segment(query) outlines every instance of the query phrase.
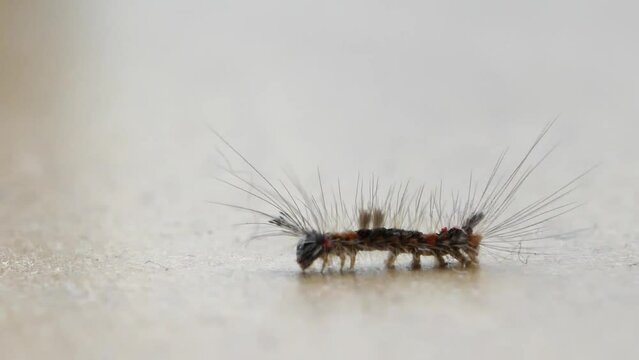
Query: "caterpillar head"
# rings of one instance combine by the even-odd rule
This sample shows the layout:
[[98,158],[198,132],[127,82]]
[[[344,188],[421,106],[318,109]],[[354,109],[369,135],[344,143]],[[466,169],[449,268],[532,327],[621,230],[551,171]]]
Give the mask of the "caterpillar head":
[[303,271],[310,266],[324,251],[324,237],[320,234],[316,232],[311,232],[306,234],[306,236],[299,241],[296,250],[297,262]]

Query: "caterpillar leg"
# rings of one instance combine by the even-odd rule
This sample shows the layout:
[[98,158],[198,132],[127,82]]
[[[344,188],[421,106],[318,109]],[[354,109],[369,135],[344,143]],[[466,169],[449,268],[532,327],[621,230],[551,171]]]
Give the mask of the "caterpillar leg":
[[349,269],[352,270],[353,270],[355,265],[356,259],[356,253],[354,252],[349,255],[350,257],[350,264]]
[[451,256],[453,256],[462,266],[463,267],[467,267],[470,262],[470,261],[462,252],[457,249],[451,249],[449,252]]
[[438,251],[433,252],[433,254],[435,257],[436,261],[436,266],[440,268],[443,268],[447,266],[447,263],[442,253]]
[[415,252],[412,254],[412,258],[411,267],[412,269],[416,270],[421,268],[421,254],[417,252]]
[[328,256],[327,254],[322,256],[322,266],[320,272],[321,273],[323,273],[328,264],[329,260]]
[[344,253],[340,253],[339,255],[340,263],[340,272],[342,272],[345,264],[346,256]]
[[394,268],[394,266],[398,253],[395,251],[390,251],[388,257],[386,261],[386,267],[390,269]]
[[469,265],[479,265],[478,254],[476,250],[472,249],[466,249],[464,252],[469,260]]

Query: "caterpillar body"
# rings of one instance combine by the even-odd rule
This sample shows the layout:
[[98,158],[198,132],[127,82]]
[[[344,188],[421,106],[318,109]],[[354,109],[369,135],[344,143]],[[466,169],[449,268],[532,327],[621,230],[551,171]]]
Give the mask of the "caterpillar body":
[[[473,234],[473,227],[483,219],[484,215],[480,213],[475,214],[465,222],[461,228],[443,228],[437,233],[423,233],[419,231],[382,227],[383,214],[379,210],[375,210],[379,217],[378,223],[374,222],[370,228],[366,219],[370,219],[370,212],[361,211],[359,230],[333,233],[323,233],[309,232],[298,242],[296,254],[298,263],[302,269],[306,269],[318,258],[323,259],[322,272],[327,264],[331,255],[336,256],[340,259],[340,271],[344,268],[346,257],[350,257],[350,269],[354,267],[357,253],[361,251],[388,251],[389,255],[386,261],[387,267],[393,267],[396,258],[399,254],[406,253],[411,254],[413,258],[411,266],[418,269],[421,265],[421,256],[434,256],[440,266],[446,266],[444,256],[449,255],[458,261],[464,266],[477,263],[478,248],[482,238],[480,234]],[[271,220],[279,223],[283,219]]]
[[443,200],[441,187],[427,193],[424,186],[412,190],[407,184],[389,188],[385,195],[379,191],[379,179],[371,179],[368,190],[364,192],[364,183],[358,179],[354,206],[347,206],[343,198],[341,185],[338,181],[338,191],[326,194],[320,175],[318,179],[321,191],[318,196],[308,194],[299,183],[292,182],[293,188],[282,181],[276,186],[224,138],[214,130],[219,139],[259,177],[257,184],[228,169],[232,181],[219,179],[224,183],[247,194],[263,203],[268,208],[264,210],[226,203],[216,203],[256,214],[265,220],[259,223],[276,230],[261,235],[268,237],[281,235],[297,239],[296,260],[302,271],[306,270],[318,259],[322,261],[321,271],[325,270],[332,258],[338,258],[342,271],[348,257],[350,270],[354,268],[358,252],[387,251],[386,267],[393,268],[398,254],[408,254],[412,256],[411,268],[420,269],[422,256],[432,256],[439,267],[446,267],[450,258],[464,267],[478,265],[480,250],[494,256],[537,253],[526,246],[528,242],[560,237],[569,233],[549,233],[545,225],[550,221],[575,209],[579,204],[564,200],[575,189],[577,181],[588,172],[583,173],[556,189],[523,206],[511,209],[521,187],[554,148],[533,162],[531,156],[555,121],[546,125],[520,161],[509,171],[501,172],[506,152],[501,154],[484,184],[475,184],[471,177],[465,195],[452,194],[450,204]]

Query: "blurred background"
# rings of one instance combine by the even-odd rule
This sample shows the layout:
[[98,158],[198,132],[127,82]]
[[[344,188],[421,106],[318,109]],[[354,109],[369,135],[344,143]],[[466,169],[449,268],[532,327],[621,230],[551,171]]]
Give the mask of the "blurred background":
[[[20,1],[0,0],[0,347],[7,358],[88,358],[257,356],[262,358],[348,356],[541,358],[635,356],[639,315],[636,311],[639,231],[633,223],[637,213],[639,165],[635,143],[639,108],[638,4],[622,1],[451,2],[443,1]],[[515,160],[549,120],[560,117],[543,146],[561,145],[530,185],[532,197],[555,187],[593,165],[601,164],[583,183],[576,200],[587,204],[559,225],[592,229],[567,247],[570,258],[546,259],[527,266],[516,262],[488,263],[476,272],[452,271],[386,272],[374,257],[356,273],[300,276],[293,259],[292,241],[245,243],[250,230],[232,227],[246,216],[208,205],[207,200],[249,201],[213,180],[220,175],[220,152],[229,153],[209,130],[215,128],[274,180],[291,170],[313,190],[317,167],[330,181],[355,179],[358,173],[374,173],[389,181],[406,180],[457,187],[466,182],[470,170],[488,171],[503,148],[510,147]]]

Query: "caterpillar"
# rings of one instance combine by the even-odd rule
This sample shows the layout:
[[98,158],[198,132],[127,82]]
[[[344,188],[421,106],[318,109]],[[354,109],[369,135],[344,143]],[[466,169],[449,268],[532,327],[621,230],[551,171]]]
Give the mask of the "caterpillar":
[[318,172],[320,195],[309,195],[299,183],[272,182],[223,137],[215,130],[211,129],[227,148],[245,164],[258,179],[257,184],[227,168],[232,180],[218,179],[223,183],[256,199],[266,205],[267,211],[228,203],[214,203],[256,214],[265,221],[259,223],[275,230],[259,236],[285,236],[297,239],[296,260],[303,272],[319,259],[322,273],[335,257],[339,260],[339,270],[343,271],[348,257],[350,270],[354,268],[359,252],[387,251],[386,267],[393,268],[399,254],[412,255],[411,268],[420,269],[422,256],[432,256],[438,267],[446,267],[453,260],[463,267],[478,266],[480,251],[496,256],[503,254],[533,254],[524,246],[528,242],[565,236],[570,233],[548,233],[545,227],[548,222],[576,209],[580,204],[564,200],[575,190],[578,182],[589,170],[571,179],[563,185],[529,203],[513,210],[512,206],[523,185],[554,149],[550,149],[534,162],[530,159],[554,123],[554,119],[545,126],[522,157],[510,171],[502,171],[506,151],[501,153],[483,185],[474,182],[471,175],[465,195],[451,194],[450,204],[443,200],[442,186],[426,193],[424,185],[413,189],[407,183],[389,187],[385,194],[381,192],[378,178],[372,178],[366,192],[363,180],[358,177],[353,205],[347,206],[338,180],[338,192],[324,192],[322,178]]

